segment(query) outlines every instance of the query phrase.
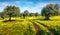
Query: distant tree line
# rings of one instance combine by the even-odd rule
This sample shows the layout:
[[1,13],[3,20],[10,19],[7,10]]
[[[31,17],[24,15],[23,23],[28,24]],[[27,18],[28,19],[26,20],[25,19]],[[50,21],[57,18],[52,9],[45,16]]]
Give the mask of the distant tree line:
[[41,14],[37,13],[38,12],[34,13],[29,13],[28,9],[27,11],[26,9],[23,13],[19,13],[21,12],[19,8],[20,7],[12,6],[8,6],[5,8],[4,8],[3,12],[0,12],[0,17],[4,19],[5,17],[9,17],[9,20],[11,20],[11,17],[24,17],[24,18],[28,16],[32,17],[33,16],[37,16],[35,17],[40,16],[42,16],[40,15],[45,16],[45,20],[49,20],[49,17],[52,16],[60,15],[60,8],[58,4],[49,4],[44,7],[43,8],[41,11]]
[[4,8],[3,12],[0,12],[0,16],[3,20],[5,17],[9,17],[9,22],[11,19],[11,17],[24,17],[24,18],[28,16],[39,16],[41,14],[37,13],[30,13],[28,12],[30,11],[26,10],[22,13],[20,13],[20,11],[19,7],[13,6],[6,6],[8,7]]

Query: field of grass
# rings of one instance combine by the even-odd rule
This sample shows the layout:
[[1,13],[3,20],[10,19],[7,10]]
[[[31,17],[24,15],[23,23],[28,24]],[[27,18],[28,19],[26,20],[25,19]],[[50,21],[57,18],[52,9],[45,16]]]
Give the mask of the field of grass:
[[26,17],[25,19],[20,17],[15,17],[11,19],[16,21],[3,22],[6,20],[8,20],[8,18],[2,19],[0,19],[0,35],[60,35],[60,16],[54,16],[49,18],[52,20],[44,20],[43,21],[44,17],[40,16],[36,17]]

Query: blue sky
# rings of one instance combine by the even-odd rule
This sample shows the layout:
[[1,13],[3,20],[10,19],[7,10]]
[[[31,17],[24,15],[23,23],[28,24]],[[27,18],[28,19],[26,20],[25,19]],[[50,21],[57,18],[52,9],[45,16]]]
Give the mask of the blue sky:
[[30,12],[37,13],[35,12],[41,13],[42,8],[46,6],[48,4],[59,4],[60,6],[60,0],[0,0],[0,11],[1,13],[6,6],[10,6],[10,5],[19,7],[21,12],[25,12],[23,11],[28,10]]

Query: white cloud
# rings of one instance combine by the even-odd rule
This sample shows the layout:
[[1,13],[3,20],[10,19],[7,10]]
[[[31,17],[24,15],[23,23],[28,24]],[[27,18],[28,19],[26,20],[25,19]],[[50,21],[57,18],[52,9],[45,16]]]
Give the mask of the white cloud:
[[28,7],[26,6],[22,8],[21,9],[22,13],[24,10],[28,10],[30,12],[36,13],[35,12],[41,13],[41,9],[48,4],[50,3],[38,3],[34,6]]
[[5,3],[1,2],[0,1],[1,6],[0,4],[0,12],[2,12],[5,7],[7,6],[14,5],[9,3],[10,2],[3,2]]
[[10,4],[5,2],[5,3],[0,2],[1,6],[0,4],[0,12],[2,12],[4,8],[8,5],[10,5]]
[[[0,5],[0,12],[2,12],[4,8],[7,6],[13,5],[12,6],[14,5],[14,6],[20,7],[20,4],[23,3],[21,1],[13,1],[13,2],[0,2],[1,5]],[[24,2],[25,4],[27,4],[27,5],[32,5],[33,4],[33,2]],[[24,11],[24,10],[29,9],[28,7],[24,7],[24,8],[21,6],[21,8],[23,8],[22,10]],[[19,5],[19,6],[18,5]]]
[[[14,4],[7,2],[2,3],[4,2],[0,2],[1,6],[0,4],[0,12],[3,11],[4,8],[8,5],[14,5],[20,8],[21,12],[25,12],[23,11],[28,10],[30,12],[36,13],[35,12],[41,13],[41,9],[48,4],[52,3],[56,4],[55,3],[58,3],[56,2],[54,3],[55,2],[47,2],[49,3],[45,2],[40,2],[36,4],[35,4],[32,2],[23,2],[28,5],[24,5],[23,3],[24,6],[19,5],[21,4],[21,2],[19,1],[15,1]],[[17,3],[18,5],[16,5]],[[15,3],[16,3],[16,4],[15,5]]]
[[42,2],[35,4],[35,6],[29,6],[31,7],[27,6],[20,8],[23,13],[24,10],[28,10],[30,12],[36,13],[35,12],[41,13],[42,8],[49,4],[56,4],[58,2]]

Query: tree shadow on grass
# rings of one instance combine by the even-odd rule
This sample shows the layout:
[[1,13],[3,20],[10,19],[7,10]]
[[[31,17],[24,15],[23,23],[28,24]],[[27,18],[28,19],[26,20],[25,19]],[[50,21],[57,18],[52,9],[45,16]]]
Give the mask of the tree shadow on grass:
[[44,21],[44,19],[34,19],[32,20],[37,20]]
[[12,22],[17,20],[3,20],[5,21],[1,21],[4,22]]
[[5,21],[1,21],[4,22],[23,22],[23,20],[3,20]]
[[53,21],[55,20],[51,20],[49,19],[50,20],[40,19],[32,19],[33,21],[37,20],[44,21]]

